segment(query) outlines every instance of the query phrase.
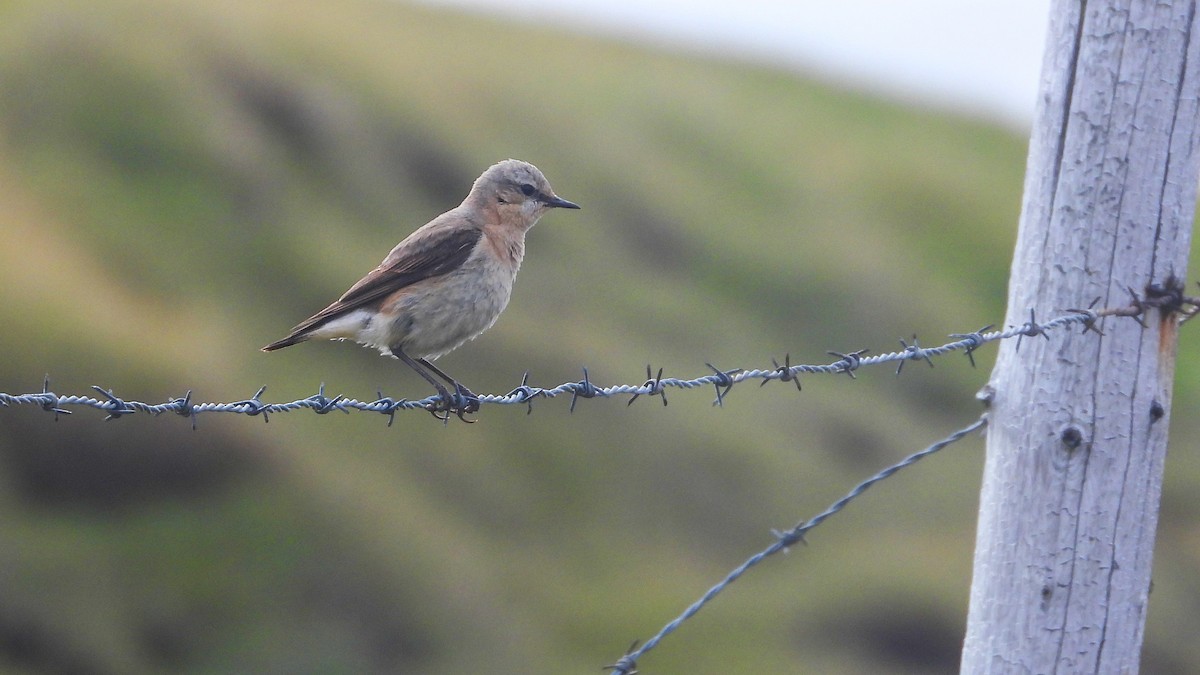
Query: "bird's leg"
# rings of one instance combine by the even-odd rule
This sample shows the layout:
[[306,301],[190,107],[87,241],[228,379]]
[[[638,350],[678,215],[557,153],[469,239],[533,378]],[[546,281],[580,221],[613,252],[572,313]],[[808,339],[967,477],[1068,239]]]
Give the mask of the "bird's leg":
[[459,382],[442,371],[425,358],[418,358],[417,361],[450,384],[454,386],[456,393],[464,404],[455,411],[463,421],[474,421],[463,418],[464,413],[470,413],[477,412],[480,407],[480,401],[477,395]]
[[[426,371],[417,360],[414,360],[398,348],[392,348],[392,353],[417,373],[436,389],[438,394],[442,401],[442,406],[435,405],[428,410],[441,421],[447,420],[451,412],[458,412],[460,420],[463,416],[461,410],[456,404],[456,400],[445,387]],[[446,416],[438,415],[440,411],[445,411]],[[424,358],[419,361],[428,365]],[[439,375],[445,376],[434,368]]]

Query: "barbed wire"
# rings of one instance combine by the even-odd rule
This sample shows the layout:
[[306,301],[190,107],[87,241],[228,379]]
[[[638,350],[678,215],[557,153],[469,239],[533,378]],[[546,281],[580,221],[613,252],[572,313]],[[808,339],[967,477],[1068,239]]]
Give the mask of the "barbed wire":
[[749,558],[733,570],[676,618],[667,624],[639,648],[636,641],[625,654],[613,664],[603,667],[617,675],[635,675],[637,671],[637,660],[656,646],[663,638],[672,633],[747,571],[769,557],[800,543],[805,544],[805,534],[840,511],[875,484],[890,477],[899,471],[935,453],[986,426],[988,414],[984,413],[975,421],[920,451],[909,456],[861,482],[822,512],[788,530],[774,531],[775,541],[768,547]]
[[[1146,287],[1144,298],[1130,288],[1131,303],[1127,306],[1099,310],[1093,309],[1100,299],[1095,299],[1087,309],[1067,309],[1065,314],[1045,323],[1038,324],[1034,311],[1030,309],[1030,320],[1021,326],[1002,331],[987,332],[990,326],[969,334],[951,334],[960,340],[928,350],[901,340],[904,351],[874,357],[876,363],[899,361],[898,375],[905,361],[921,359],[963,349],[974,367],[972,352],[984,343],[1015,337],[1019,351],[1021,338],[1040,336],[1048,338],[1047,332],[1075,324],[1082,325],[1084,333],[1091,331],[1103,335],[1096,321],[1105,316],[1131,317],[1145,327],[1142,316],[1147,308],[1154,307],[1181,324],[1200,313],[1200,299],[1183,295],[1183,282],[1172,275],[1162,284],[1151,284]],[[786,531],[772,531],[776,540],[766,548],[744,561],[641,646],[635,641],[616,662],[603,667],[616,675],[637,675],[637,661],[749,570],[769,557],[805,541],[808,532],[843,509],[875,484],[887,479],[899,471],[939,451],[987,425],[988,417],[986,411],[975,421],[918,452],[914,453],[861,482],[822,512]],[[843,371],[853,375],[849,355],[837,354],[843,358]],[[860,364],[867,365],[868,359],[863,358]],[[788,379],[781,372],[779,379]]]
[[[713,372],[689,379],[665,377],[660,367],[656,375],[648,364],[646,381],[639,385],[621,384],[601,387],[591,382],[586,366],[581,380],[547,388],[529,385],[527,371],[519,385],[508,393],[480,395],[472,410],[484,405],[527,405],[530,413],[535,399],[570,395],[572,413],[579,399],[604,398],[629,394],[629,405],[642,396],[657,396],[667,405],[667,388],[692,389],[711,386],[717,392],[712,405],[721,406],[734,385],[750,380],[792,382],[800,389],[800,375],[846,374],[853,378],[859,368],[897,363],[897,376],[907,361],[923,361],[933,366],[932,359],[954,352],[964,352],[974,367],[974,352],[985,344],[1014,337],[1019,341],[1025,337],[1046,336],[1048,332],[1075,325],[1099,332],[1096,324],[1104,316],[1130,316],[1138,319],[1147,306],[1163,306],[1133,294],[1132,305],[1111,309],[1071,309],[1047,322],[1039,323],[1031,309],[1029,322],[993,332],[991,324],[971,333],[950,333],[951,341],[935,347],[922,347],[914,335],[911,343],[901,338],[899,351],[867,356],[868,349],[846,352],[828,351],[837,360],[822,364],[792,364],[790,354],[785,356],[782,364],[772,358],[773,368],[723,370],[709,363],[704,364]],[[59,395],[50,389],[48,376],[40,392],[21,394],[0,393],[0,407],[32,405],[58,416],[73,413],[70,408],[91,407],[107,414],[104,420],[116,420],[139,412],[157,416],[170,412],[191,419],[194,430],[199,414],[228,413],[262,417],[267,422],[271,414],[307,410],[323,415],[336,410],[348,414],[352,411],[378,413],[388,416],[388,427],[394,423],[396,413],[407,409],[440,412],[468,410],[461,393],[450,394],[456,400],[447,402],[437,394],[419,399],[395,399],[378,392],[375,400],[365,401],[340,395],[327,397],[323,383],[312,396],[288,402],[270,403],[262,401],[265,385],[249,398],[223,403],[194,401],[191,389],[182,396],[157,404],[122,399],[110,389],[92,386],[99,396]]]
[[[666,388],[691,389],[712,386],[717,394],[712,405],[721,406],[734,385],[757,378],[762,386],[773,380],[792,382],[801,390],[800,374],[845,374],[853,378],[860,368],[895,363],[898,376],[907,361],[923,361],[932,367],[934,358],[961,351],[975,367],[974,352],[985,344],[1016,337],[1018,351],[1025,336],[1049,338],[1048,333],[1074,326],[1103,335],[1097,324],[1105,316],[1130,317],[1145,326],[1142,317],[1147,308],[1156,308],[1182,322],[1191,319],[1200,309],[1200,299],[1184,296],[1181,283],[1172,278],[1163,285],[1148,285],[1143,298],[1130,288],[1131,304],[1117,308],[1093,309],[1099,298],[1086,309],[1066,309],[1063,314],[1041,324],[1031,309],[1027,323],[995,331],[990,324],[970,333],[951,333],[952,341],[933,347],[921,347],[914,335],[911,343],[901,338],[901,350],[868,356],[866,350],[827,353],[837,359],[825,364],[792,364],[789,353],[781,364],[772,358],[772,368],[723,370],[707,362],[711,373],[689,379],[664,377],[661,367],[656,374],[648,364],[646,381],[639,385],[596,386],[584,367],[582,380],[545,388],[529,385],[527,371],[518,387],[503,395],[488,394],[468,403],[460,390],[450,402],[437,395],[419,399],[391,399],[380,392],[374,401],[362,401],[342,396],[327,397],[323,383],[314,395],[286,403],[267,403],[262,400],[265,386],[248,399],[224,403],[194,403],[190,389],[184,396],[159,404],[125,400],[99,386],[92,387],[101,397],[56,394],[50,390],[47,376],[41,392],[13,395],[0,392],[0,407],[34,405],[57,416],[72,413],[71,407],[91,407],[107,413],[105,420],[114,420],[140,412],[157,416],[169,412],[190,418],[194,430],[198,415],[218,412],[260,416],[267,422],[270,414],[308,409],[320,414],[357,411],[383,413],[391,426],[399,410],[423,409],[447,423],[450,412],[476,411],[483,405],[526,405],[531,413],[534,399],[571,395],[570,411],[574,411],[578,399],[629,395],[627,406],[642,396],[659,396],[664,406],[668,404]],[[636,641],[616,663],[603,667],[618,675],[637,675],[637,661],[694,615],[741,576],[767,558],[802,542],[809,531],[840,511],[874,485],[987,425],[986,413],[972,423],[861,482],[824,511],[786,531],[773,531],[775,542],[743,562],[640,647]]]

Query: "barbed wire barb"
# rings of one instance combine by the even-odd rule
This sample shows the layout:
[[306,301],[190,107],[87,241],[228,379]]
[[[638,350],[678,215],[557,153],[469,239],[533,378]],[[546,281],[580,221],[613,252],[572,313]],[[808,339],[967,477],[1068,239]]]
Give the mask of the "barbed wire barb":
[[[642,386],[650,389],[646,393],[652,396],[656,395],[661,396],[662,400],[664,406],[669,405],[662,384],[664,368],[660,367],[656,376],[652,375],[652,368],[650,364],[646,365],[647,380]],[[627,407],[631,405],[643,393],[639,392],[634,394],[627,403]]]
[[710,363],[706,362],[705,365],[714,372],[715,379],[713,385],[716,391],[716,397],[711,405],[723,408],[724,397],[732,390],[734,382],[733,376],[745,371],[739,368],[723,371],[719,369]]
[[968,344],[963,348],[972,368],[976,368],[976,363],[973,356],[973,352],[986,343],[984,335],[994,327],[994,324],[989,324],[974,332],[965,334],[951,333],[949,337],[955,338]]
[[[527,369],[522,376],[521,384],[510,392],[507,396],[518,396],[518,402],[528,404],[527,415],[531,414],[533,410],[532,399],[543,394],[540,390],[536,390],[528,385],[528,381],[530,373]],[[572,403],[572,413],[574,408],[574,403]]]
[[905,363],[909,360],[924,360],[932,369],[934,365],[928,354],[921,349],[916,335],[912,335],[912,345],[908,344],[902,337],[899,341],[904,351],[908,356],[908,359],[899,361],[895,373],[898,378]]
[[[784,363],[782,367],[773,356],[771,360],[774,367],[771,372],[778,376],[777,379],[782,382],[794,381],[798,391],[802,391],[802,387],[797,374],[800,368],[798,365],[795,370],[790,364],[790,354],[785,354]],[[776,378],[764,377],[763,382],[760,383],[760,387],[764,386],[772,379]]]

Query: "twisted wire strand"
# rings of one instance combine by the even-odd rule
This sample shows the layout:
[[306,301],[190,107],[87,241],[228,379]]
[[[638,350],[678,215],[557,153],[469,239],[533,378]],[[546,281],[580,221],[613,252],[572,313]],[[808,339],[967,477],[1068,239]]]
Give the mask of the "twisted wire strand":
[[[865,350],[844,353],[828,352],[837,359],[825,364],[790,364],[790,357],[771,368],[721,370],[707,363],[712,373],[688,379],[663,377],[661,368],[655,376],[647,366],[647,380],[640,385],[630,384],[598,386],[591,382],[585,367],[583,379],[547,388],[528,385],[528,372],[521,384],[506,394],[485,394],[478,397],[480,405],[528,405],[531,412],[534,399],[570,395],[572,412],[579,398],[607,398],[623,395],[630,395],[629,404],[641,396],[658,396],[667,405],[667,388],[691,389],[713,386],[717,394],[712,404],[719,406],[734,385],[750,380],[794,382],[800,387],[799,375],[836,374],[844,373],[852,377],[859,368],[898,362],[897,375],[906,361],[924,361],[932,365],[932,359],[954,352],[964,352],[974,365],[973,351],[986,344],[1005,339],[1039,335],[1073,325],[1083,325],[1085,330],[1092,329],[1101,316],[1122,313],[1129,310],[1073,310],[1044,323],[1037,323],[1031,313],[1030,322],[1001,331],[987,326],[977,331],[950,335],[954,340],[935,347],[921,347],[914,337],[912,345],[901,339],[902,350],[868,356]],[[267,422],[272,414],[309,409],[322,415],[336,410],[347,414],[353,411],[379,413],[389,416],[389,427],[398,411],[431,409],[441,401],[436,394],[421,399],[391,398],[379,392],[377,398],[367,401],[341,396],[327,397],[323,383],[315,394],[288,402],[269,403],[262,400],[265,385],[249,398],[230,402],[193,402],[190,389],[184,396],[156,404],[122,399],[110,390],[94,386],[97,396],[61,395],[50,390],[47,377],[40,392],[17,394],[0,393],[0,407],[29,405],[38,407],[57,416],[72,413],[71,408],[90,407],[106,413],[106,421],[140,413],[156,416],[171,413],[190,418],[194,429],[199,414],[224,413],[260,416]]]

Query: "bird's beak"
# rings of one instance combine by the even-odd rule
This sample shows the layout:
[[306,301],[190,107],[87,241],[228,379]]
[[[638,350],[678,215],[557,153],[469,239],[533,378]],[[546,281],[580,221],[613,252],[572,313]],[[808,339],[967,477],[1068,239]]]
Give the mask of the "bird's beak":
[[556,195],[552,195],[544,202],[548,207],[555,208],[580,209],[580,206],[570,201],[561,198]]

